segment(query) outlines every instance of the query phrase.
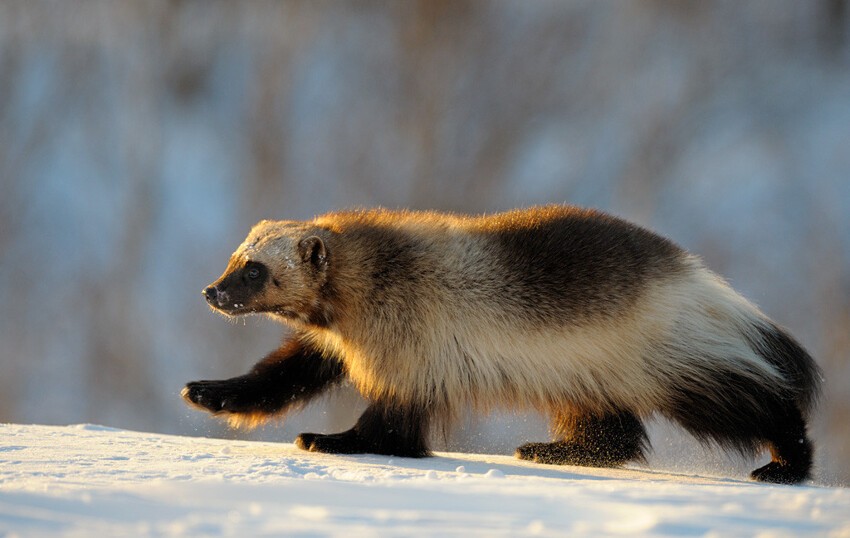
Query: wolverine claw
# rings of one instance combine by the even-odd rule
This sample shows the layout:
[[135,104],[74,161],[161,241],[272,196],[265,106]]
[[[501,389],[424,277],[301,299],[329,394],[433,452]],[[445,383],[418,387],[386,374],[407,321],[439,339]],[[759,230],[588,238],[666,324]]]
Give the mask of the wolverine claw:
[[300,433],[296,438],[294,442],[297,447],[303,450],[311,451],[311,447],[313,442],[318,434],[310,433]]
[[201,381],[188,383],[181,392],[182,398],[191,405],[213,412],[220,410],[221,406],[209,392],[205,385],[209,382]]

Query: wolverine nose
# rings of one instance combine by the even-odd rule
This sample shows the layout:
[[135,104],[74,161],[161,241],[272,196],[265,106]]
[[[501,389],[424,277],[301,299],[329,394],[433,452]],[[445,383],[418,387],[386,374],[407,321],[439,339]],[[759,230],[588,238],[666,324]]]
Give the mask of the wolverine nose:
[[202,291],[202,293],[206,299],[210,304],[215,304],[217,301],[218,291],[215,286],[209,286]]

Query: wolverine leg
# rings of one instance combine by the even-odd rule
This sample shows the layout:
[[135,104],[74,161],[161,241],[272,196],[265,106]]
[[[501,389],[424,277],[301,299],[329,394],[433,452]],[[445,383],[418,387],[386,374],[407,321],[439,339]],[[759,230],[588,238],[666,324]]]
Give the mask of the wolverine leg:
[[632,460],[645,461],[644,451],[649,441],[643,425],[636,415],[626,410],[602,415],[579,414],[572,412],[562,412],[556,416],[553,428],[557,440],[550,443],[530,443],[520,446],[516,452],[516,457],[540,463],[575,465],[599,467],[615,467]]
[[216,414],[228,414],[232,421],[239,424],[241,416],[251,422],[282,412],[294,404],[305,402],[345,376],[343,366],[338,360],[325,357],[294,339],[263,359],[247,374],[229,379],[189,382],[180,394],[189,404]]
[[423,457],[431,454],[427,446],[427,437],[429,417],[425,410],[420,408],[399,406],[378,402],[368,407],[352,429],[336,434],[301,433],[296,439],[295,444],[303,449],[313,452],[352,454],[359,453],[369,453],[411,457]]
[[776,421],[776,425],[773,432],[768,436],[768,444],[772,457],[772,461],[751,473],[751,479],[767,482],[785,484],[793,484],[801,482],[809,477],[813,456],[813,446],[806,434],[806,424],[798,407],[789,407]]
[[797,483],[808,478],[812,463],[813,447],[806,434],[806,423],[798,403],[767,383],[755,383],[737,372],[715,372],[716,378],[709,383],[680,388],[662,410],[665,415],[677,421],[701,441],[713,440],[721,446],[732,449],[736,449],[744,455],[754,455],[766,445],[772,454],[772,462],[750,473],[754,480],[776,483]]

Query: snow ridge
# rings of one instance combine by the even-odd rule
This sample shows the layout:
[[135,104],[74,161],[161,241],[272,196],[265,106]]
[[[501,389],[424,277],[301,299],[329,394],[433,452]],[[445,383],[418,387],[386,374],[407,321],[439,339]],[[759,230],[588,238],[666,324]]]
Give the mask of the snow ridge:
[[737,480],[628,469],[610,470],[535,465],[505,456],[441,453],[432,458],[414,459],[370,455],[342,456],[306,453],[289,444],[186,437],[125,431],[91,425],[61,426],[0,425],[0,536],[280,536],[376,536],[609,536],[625,534],[643,536],[814,536],[850,537],[850,493],[847,489],[815,486],[773,486]]

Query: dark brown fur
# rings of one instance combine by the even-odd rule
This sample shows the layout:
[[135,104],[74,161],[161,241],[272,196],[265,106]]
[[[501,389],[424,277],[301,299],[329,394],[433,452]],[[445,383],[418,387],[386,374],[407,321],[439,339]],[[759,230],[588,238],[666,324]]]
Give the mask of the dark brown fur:
[[283,413],[343,379],[350,379],[371,405],[351,430],[335,435],[302,434],[296,442],[304,449],[327,452],[369,452],[414,456],[428,454],[428,429],[452,421],[469,406],[485,410],[497,405],[539,409],[553,416],[554,443],[530,443],[518,448],[518,457],[549,463],[611,466],[642,459],[648,443],[641,419],[657,412],[676,420],[700,439],[749,453],[767,447],[774,461],[753,473],[755,479],[776,482],[798,482],[808,476],[813,455],[804,420],[818,392],[819,370],[809,355],[785,332],[678,246],[640,227],[595,211],[552,205],[483,217],[378,210],[327,214],[309,222],[260,222],[235,253],[222,277],[204,292],[212,307],[228,315],[266,313],[294,329],[292,341],[259,363],[250,373],[230,380],[189,383],[183,395],[192,404],[228,418],[235,425],[252,425]]

